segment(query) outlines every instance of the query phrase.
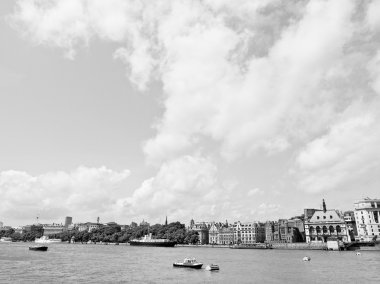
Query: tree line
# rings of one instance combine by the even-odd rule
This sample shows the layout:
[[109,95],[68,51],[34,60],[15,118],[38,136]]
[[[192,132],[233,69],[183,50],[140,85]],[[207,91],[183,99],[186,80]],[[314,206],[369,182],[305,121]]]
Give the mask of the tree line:
[[8,230],[1,230],[0,233],[0,238],[4,237],[8,237],[12,239],[14,241],[20,241],[29,242],[33,241],[37,238],[40,238],[43,234],[43,227],[41,226],[32,225],[30,229],[30,232],[29,230],[25,232],[20,233],[15,231],[13,228]]
[[61,241],[71,241],[72,239],[76,242],[86,243],[90,241],[95,243],[99,242],[124,243],[128,242],[134,239],[138,239],[151,232],[153,238],[162,239],[167,239],[174,241],[178,244],[194,244],[198,243],[199,239],[198,233],[194,231],[187,231],[184,224],[178,222],[174,222],[167,225],[156,224],[152,226],[142,225],[133,227],[129,227],[124,231],[122,231],[120,226],[109,226],[101,227],[98,229],[94,229],[90,232],[86,231],[80,231],[76,230],[66,231],[58,234],[50,235],[50,238],[58,238],[63,240]]

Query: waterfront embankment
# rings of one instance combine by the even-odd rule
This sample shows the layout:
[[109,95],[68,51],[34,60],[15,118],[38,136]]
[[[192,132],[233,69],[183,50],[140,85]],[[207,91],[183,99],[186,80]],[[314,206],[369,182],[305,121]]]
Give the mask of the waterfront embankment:
[[[269,245],[271,249],[296,250],[327,250],[327,244],[325,243],[273,243]],[[182,247],[203,248],[230,248],[230,246],[226,245],[213,245],[207,244],[209,245],[177,245],[175,246]],[[244,248],[251,249],[256,249],[258,248],[252,247],[246,247]]]

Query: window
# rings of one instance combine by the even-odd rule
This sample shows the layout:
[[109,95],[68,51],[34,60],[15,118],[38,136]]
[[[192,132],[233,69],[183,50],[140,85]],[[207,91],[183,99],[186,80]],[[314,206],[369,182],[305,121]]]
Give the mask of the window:
[[332,217],[334,216],[330,215],[330,219],[334,218]]
[[317,215],[317,219],[320,219],[319,215],[318,217]]
[[326,216],[323,216],[323,219],[326,219]]

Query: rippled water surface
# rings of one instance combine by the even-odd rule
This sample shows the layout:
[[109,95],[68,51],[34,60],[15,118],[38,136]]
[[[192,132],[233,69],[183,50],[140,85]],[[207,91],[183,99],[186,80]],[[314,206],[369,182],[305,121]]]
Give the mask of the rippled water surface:
[[[33,245],[26,243],[0,243],[0,283],[153,283],[303,283],[380,283],[380,252],[362,252],[360,256],[352,252],[298,251],[282,250],[240,250],[224,248],[211,248],[181,247],[169,248],[118,246],[67,244],[50,244],[47,252],[28,251],[28,246]],[[211,263],[219,264],[221,271],[211,272],[203,269],[197,270],[171,267],[174,261],[181,260],[185,257],[194,257],[205,265]],[[303,262],[302,258],[306,255],[311,257],[311,262]]]

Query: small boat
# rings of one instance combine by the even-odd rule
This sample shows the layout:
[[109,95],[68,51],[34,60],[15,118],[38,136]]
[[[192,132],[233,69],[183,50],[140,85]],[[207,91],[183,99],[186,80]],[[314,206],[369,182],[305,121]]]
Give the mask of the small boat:
[[167,247],[174,247],[176,243],[175,241],[171,241],[168,239],[156,239],[152,238],[152,233],[151,233],[147,235],[146,235],[141,239],[136,239],[132,240],[129,242],[131,246],[140,246]]
[[42,236],[41,238],[37,238],[35,239],[35,243],[60,243],[63,241],[60,239],[51,239],[47,236]]
[[211,265],[207,265],[205,269],[209,271],[218,270],[219,270],[219,266],[215,264],[209,264]]
[[8,243],[12,242],[12,238],[8,237],[2,237],[0,240],[0,242],[4,242]]
[[198,262],[197,262],[195,258],[185,258],[183,262],[177,262],[173,263],[173,267],[181,267],[190,268],[199,269],[201,268],[203,264]]
[[48,247],[46,246],[33,246],[29,247],[29,250],[36,251],[47,251],[48,249]]
[[310,257],[306,256],[303,258],[303,261],[309,261],[312,259]]

